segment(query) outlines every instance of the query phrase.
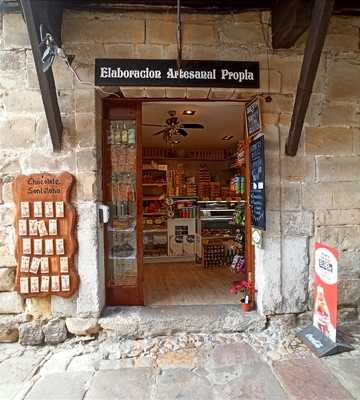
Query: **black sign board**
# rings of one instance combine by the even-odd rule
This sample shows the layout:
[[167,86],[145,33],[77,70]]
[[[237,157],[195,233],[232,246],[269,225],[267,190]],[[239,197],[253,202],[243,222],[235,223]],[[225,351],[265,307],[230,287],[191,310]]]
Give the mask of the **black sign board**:
[[337,354],[346,351],[350,351],[354,349],[351,345],[342,340],[337,339],[335,343],[332,341],[313,325],[310,325],[305,328],[299,332],[297,334],[301,341],[307,345],[318,357],[322,357]]
[[248,138],[254,135],[262,130],[261,117],[260,107],[260,103],[258,98],[257,98],[250,102],[251,103],[246,104],[245,110],[246,120],[246,126]]
[[252,141],[250,145],[250,157],[251,179],[250,199],[252,216],[252,226],[262,230],[266,230],[266,219],[265,196],[265,163],[264,140],[264,136],[260,136],[260,137]]
[[259,88],[259,62],[247,61],[229,61],[183,60],[180,69],[178,69],[176,60],[155,60],[133,59],[96,59],[95,64],[95,84],[99,86],[166,86],[171,87],[175,86],[192,87],[248,88]]

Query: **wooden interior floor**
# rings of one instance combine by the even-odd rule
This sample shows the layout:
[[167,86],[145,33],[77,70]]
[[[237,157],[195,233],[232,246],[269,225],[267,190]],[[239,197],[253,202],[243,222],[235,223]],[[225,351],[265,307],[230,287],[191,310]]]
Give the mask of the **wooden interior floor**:
[[238,296],[229,294],[229,289],[233,281],[239,278],[227,268],[212,268],[206,269],[199,265],[192,263],[155,263],[153,264],[144,264],[144,289],[145,305],[193,305],[216,304],[238,304],[239,300]]

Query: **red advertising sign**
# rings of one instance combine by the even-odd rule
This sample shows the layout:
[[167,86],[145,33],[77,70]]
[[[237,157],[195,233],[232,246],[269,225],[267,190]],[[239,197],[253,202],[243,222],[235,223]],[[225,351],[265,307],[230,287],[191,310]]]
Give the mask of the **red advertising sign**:
[[337,286],[338,254],[337,250],[321,243],[315,243],[315,295],[313,325],[332,341],[336,343],[337,306]]

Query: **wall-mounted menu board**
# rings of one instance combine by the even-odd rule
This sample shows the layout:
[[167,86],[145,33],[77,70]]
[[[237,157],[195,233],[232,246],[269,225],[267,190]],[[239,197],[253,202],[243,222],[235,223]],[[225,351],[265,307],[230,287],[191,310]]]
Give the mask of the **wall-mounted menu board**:
[[266,230],[266,221],[265,176],[265,165],[264,142],[264,136],[261,136],[250,143],[250,158],[251,180],[250,198],[252,218],[252,226],[262,230]]
[[16,250],[17,262],[16,287],[19,293],[25,297],[45,297],[51,295],[56,295],[64,297],[70,297],[77,291],[79,284],[79,277],[75,268],[74,259],[77,248],[75,233],[76,213],[74,208],[70,203],[70,195],[75,179],[71,174],[65,172],[58,175],[46,173],[26,176],[22,175],[17,177],[13,184],[13,192],[16,209],[15,225],[16,233]]
[[262,130],[261,115],[260,107],[260,103],[258,98],[256,98],[250,102],[246,104],[245,108],[245,112],[246,128],[248,137],[254,136],[256,134]]

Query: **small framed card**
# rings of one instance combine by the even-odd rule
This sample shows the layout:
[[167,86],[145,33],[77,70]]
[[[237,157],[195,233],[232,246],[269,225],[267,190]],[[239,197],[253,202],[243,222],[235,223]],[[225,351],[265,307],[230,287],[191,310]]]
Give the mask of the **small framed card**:
[[29,235],[32,236],[37,236],[38,234],[38,221],[36,220],[29,220]]
[[58,234],[57,231],[57,220],[55,219],[50,219],[49,222],[49,235],[50,235],[54,236]]
[[54,216],[54,211],[53,202],[45,202],[45,217],[48,218],[53,218]]
[[41,279],[41,292],[47,292],[49,291],[50,281],[50,277],[48,276],[42,276]]
[[36,201],[33,203],[34,211],[34,217],[37,218],[41,218],[43,215],[42,202],[40,201]]
[[61,278],[61,287],[62,291],[70,291],[70,276],[68,275],[62,275]]
[[28,256],[23,256],[21,257],[20,272],[29,272],[30,264],[30,257]]
[[22,218],[29,218],[30,216],[30,207],[29,202],[21,202],[20,205],[20,214]]
[[60,277],[58,276],[51,276],[51,291],[56,292],[60,291]]
[[49,273],[49,258],[47,257],[41,257],[40,268],[41,273]]
[[53,255],[54,253],[53,239],[45,239],[45,255]]
[[32,248],[31,247],[31,239],[29,238],[24,238],[23,241],[23,254],[28,255],[32,254],[31,253]]
[[33,293],[39,293],[39,278],[37,277],[30,277],[30,292]]
[[64,248],[64,239],[60,238],[61,239],[56,239],[56,254],[59,255],[63,255],[65,251]]
[[27,220],[23,219],[20,219],[18,224],[19,236],[26,236],[27,234]]
[[34,274],[37,274],[40,266],[41,260],[40,258],[36,257],[34,257],[31,262],[30,268],[30,272]]
[[21,294],[25,294],[29,293],[29,281],[27,277],[20,277],[20,292]]
[[38,231],[41,237],[47,236],[48,234],[48,233],[45,221],[44,220],[40,220],[39,222],[38,220],[37,228],[38,226]]
[[56,218],[63,218],[64,216],[64,202],[60,201],[55,203],[56,211]]
[[60,272],[65,274],[69,272],[69,266],[68,257],[60,257]]
[[43,253],[43,239],[34,239],[34,255],[42,255]]

